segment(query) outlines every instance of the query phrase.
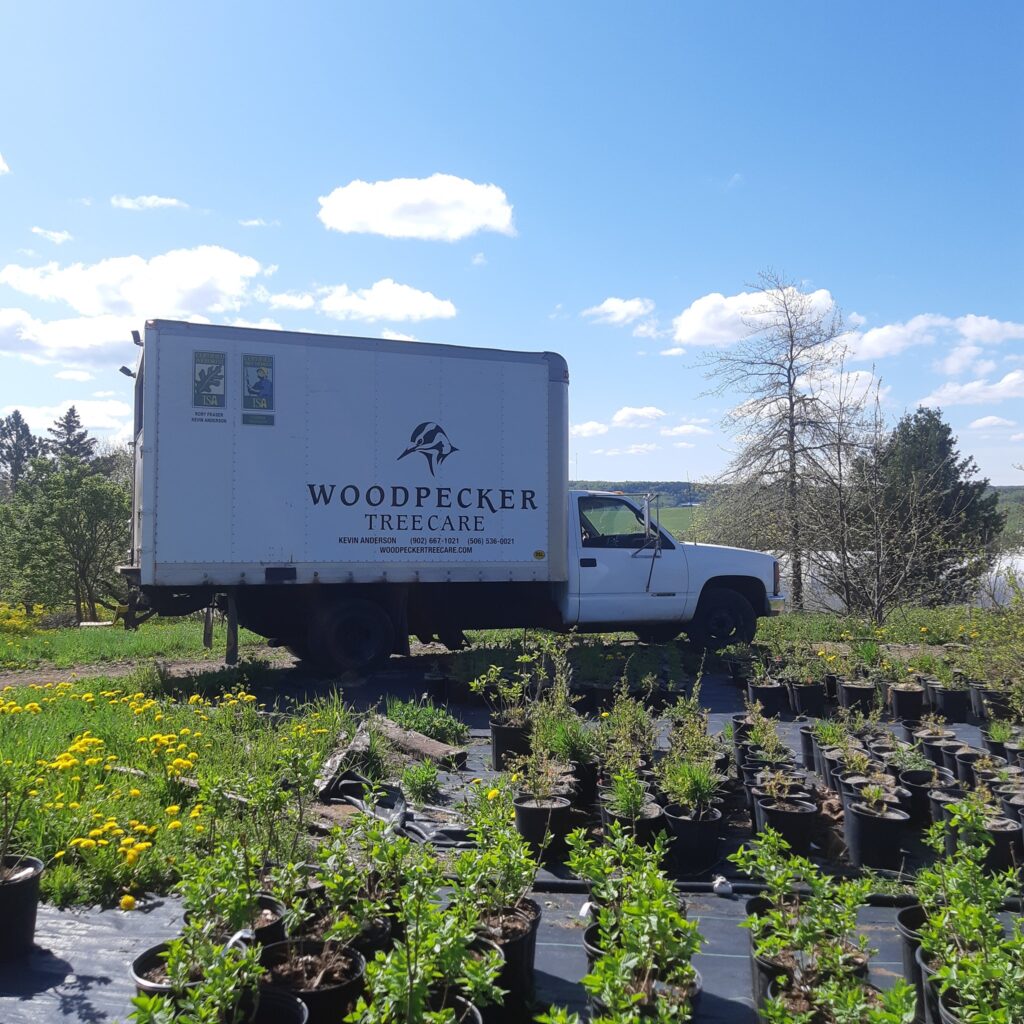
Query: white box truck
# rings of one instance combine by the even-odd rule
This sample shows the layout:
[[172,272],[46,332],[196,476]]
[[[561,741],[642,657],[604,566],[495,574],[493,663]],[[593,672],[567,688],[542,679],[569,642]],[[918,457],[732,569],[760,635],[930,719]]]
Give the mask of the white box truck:
[[135,376],[134,483],[131,562],[122,569],[131,586],[129,626],[150,614],[181,615],[222,603],[235,621],[327,669],[365,669],[408,649],[409,634],[457,646],[465,629],[526,626],[579,631],[631,630],[644,640],[662,641],[687,632],[691,641],[712,648],[753,637],[757,617],[781,609],[778,563],[767,553],[679,542],[652,520],[650,502],[609,493],[568,490],[568,370],[558,355],[152,320],[148,322]]

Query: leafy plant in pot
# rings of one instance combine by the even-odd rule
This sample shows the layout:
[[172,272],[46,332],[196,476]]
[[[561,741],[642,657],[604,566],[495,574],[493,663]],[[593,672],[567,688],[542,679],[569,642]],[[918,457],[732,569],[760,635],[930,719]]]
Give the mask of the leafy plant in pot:
[[941,682],[932,690],[937,713],[943,716],[946,721],[954,723],[966,722],[970,705],[970,694],[965,678],[955,673],[949,679]]
[[45,864],[39,859],[16,852],[15,831],[26,807],[32,798],[34,768],[30,777],[25,769],[12,759],[0,758],[0,920],[4,921],[0,933],[0,960],[7,960],[25,954],[31,949],[34,938],[39,897],[40,878]]
[[920,720],[923,713],[925,691],[916,675],[912,674],[892,682],[889,689],[889,702],[894,718],[901,721],[906,720]]
[[465,905],[443,907],[439,892],[444,880],[444,869],[428,849],[418,847],[409,861],[399,896],[399,936],[390,952],[379,954],[367,967],[367,990],[347,1019],[352,1024],[449,1024],[480,1019],[475,1007],[501,1001],[503,994],[496,984],[501,968],[501,952],[491,944],[481,941],[476,931],[477,919]]
[[848,807],[846,835],[850,859],[855,866],[895,870],[899,868],[902,861],[901,841],[904,827],[909,820],[907,812],[894,807],[886,800],[886,791],[879,785],[867,785],[861,791],[861,800],[850,800]]
[[511,777],[520,788],[513,801],[516,827],[535,855],[547,858],[557,858],[564,854],[564,839],[571,827],[571,802],[566,793],[570,791],[566,766],[555,761],[547,751],[538,747],[528,754],[510,759]]
[[701,870],[716,862],[722,811],[715,805],[724,780],[717,774],[712,761],[688,758],[685,754],[674,752],[659,765],[659,779],[661,787],[669,802],[664,811],[666,823],[673,840],[673,853],[678,864],[688,871]]
[[561,763],[570,767],[575,782],[574,789],[574,800],[582,807],[590,807],[596,798],[598,765],[596,759],[597,744],[596,737],[573,707],[567,683],[562,681],[557,675],[551,690],[534,707],[532,718],[532,746],[545,752]]
[[809,853],[816,829],[818,808],[813,802],[799,798],[794,794],[799,793],[796,781],[782,773],[770,773],[759,788],[766,794],[758,799],[764,827],[773,829],[783,837],[795,853],[802,854]]
[[664,820],[663,808],[654,801],[634,770],[624,769],[612,776],[610,787],[604,791],[601,808],[602,818],[606,824],[616,822],[633,834],[637,841],[645,846],[652,842],[657,833],[661,831]]
[[765,882],[764,896],[748,902],[748,916],[743,925],[751,930],[754,995],[756,1005],[765,999],[770,983],[781,975],[785,980],[785,990],[808,995],[815,987],[832,979],[853,976],[866,977],[869,952],[866,937],[857,933],[857,914],[870,895],[872,885],[869,879],[836,880],[821,872],[809,859],[791,854],[789,845],[774,829],[767,829],[758,838],[729,857],[745,874]]
[[490,709],[490,725],[492,750],[492,767],[496,770],[504,770],[508,757],[528,753],[530,746],[530,685],[532,677],[528,666],[533,664],[534,655],[524,654],[517,659],[521,667],[509,680],[500,666],[492,665],[482,674],[469,683],[471,692],[483,696]]
[[477,848],[459,853],[451,863],[450,871],[453,882],[452,906],[467,918],[478,917],[477,932],[495,943],[505,956],[497,985],[508,993],[502,1006],[487,1012],[502,1019],[523,1019],[533,1004],[536,937],[541,915],[540,904],[527,896],[535,880],[538,864],[524,840],[507,822],[481,819],[470,830]]

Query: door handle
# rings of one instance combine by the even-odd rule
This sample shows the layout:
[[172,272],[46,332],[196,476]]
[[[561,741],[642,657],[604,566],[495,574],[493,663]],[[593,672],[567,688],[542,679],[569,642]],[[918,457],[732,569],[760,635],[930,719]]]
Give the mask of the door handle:
[[597,567],[597,558],[581,558],[579,563],[581,567]]

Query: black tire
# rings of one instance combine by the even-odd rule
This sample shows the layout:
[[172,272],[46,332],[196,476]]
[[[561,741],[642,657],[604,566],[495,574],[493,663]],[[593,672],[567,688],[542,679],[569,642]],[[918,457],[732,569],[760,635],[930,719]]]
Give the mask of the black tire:
[[634,631],[639,641],[648,645],[660,645],[672,642],[679,636],[680,629],[672,624],[666,626],[650,627],[646,629]]
[[394,646],[394,629],[390,618],[385,611],[371,601],[350,599],[318,609],[311,622],[308,650],[309,655],[318,666],[329,671],[346,672],[368,672],[383,665],[389,658]]
[[703,591],[694,618],[687,627],[687,634],[692,645],[701,649],[716,651],[735,643],[749,643],[753,641],[756,631],[756,615],[750,603],[742,594],[728,588],[710,588]]

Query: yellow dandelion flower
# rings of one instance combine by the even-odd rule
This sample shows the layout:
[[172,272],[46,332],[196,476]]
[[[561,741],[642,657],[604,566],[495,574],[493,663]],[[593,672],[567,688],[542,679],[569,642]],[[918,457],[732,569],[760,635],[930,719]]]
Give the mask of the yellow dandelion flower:
[[121,898],[119,902],[120,909],[123,911],[131,911],[135,909],[137,905],[135,898],[129,894],[125,894]]

